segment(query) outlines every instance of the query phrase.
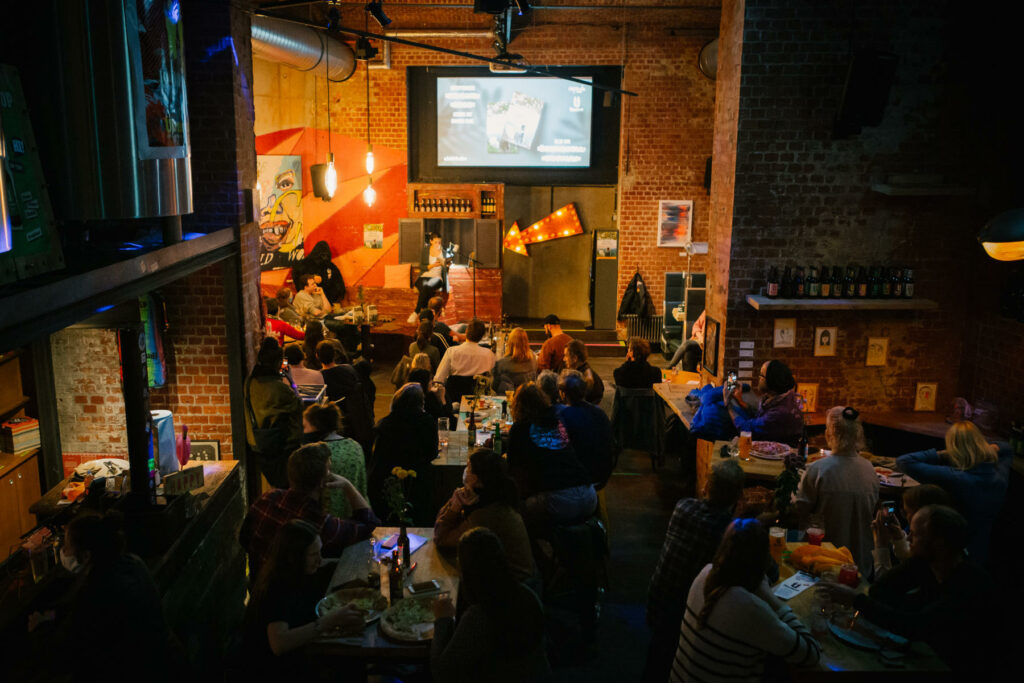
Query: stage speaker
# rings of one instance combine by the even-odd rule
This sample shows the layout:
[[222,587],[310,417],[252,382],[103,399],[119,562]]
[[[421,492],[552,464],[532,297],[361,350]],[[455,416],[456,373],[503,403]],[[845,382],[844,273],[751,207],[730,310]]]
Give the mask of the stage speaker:
[[855,53],[848,68],[846,81],[835,121],[834,131],[835,137],[843,137],[859,133],[863,126],[877,126],[882,122],[898,61],[895,54],[870,50],[862,50]]

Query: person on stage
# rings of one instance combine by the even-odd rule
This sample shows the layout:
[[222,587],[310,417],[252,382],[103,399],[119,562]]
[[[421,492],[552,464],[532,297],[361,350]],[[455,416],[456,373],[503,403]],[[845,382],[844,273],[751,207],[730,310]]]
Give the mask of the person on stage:
[[436,233],[428,233],[428,243],[423,250],[423,256],[420,268],[421,274],[414,286],[419,291],[415,312],[410,315],[408,320],[410,324],[416,323],[419,313],[438,292],[448,290],[447,273],[451,260],[445,253],[441,245],[441,237]]

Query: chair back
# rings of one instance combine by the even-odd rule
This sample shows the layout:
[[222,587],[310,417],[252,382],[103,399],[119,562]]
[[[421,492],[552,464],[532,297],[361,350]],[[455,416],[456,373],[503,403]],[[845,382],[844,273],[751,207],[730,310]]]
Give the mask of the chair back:
[[448,377],[445,386],[445,391],[446,397],[449,402],[457,402],[461,401],[462,396],[474,393],[476,382],[475,378],[471,376],[452,375]]
[[664,456],[665,424],[665,408],[661,398],[651,389],[633,389],[616,387],[612,410],[612,425],[613,433],[620,447],[646,451],[651,455],[652,463],[656,465],[661,462]]

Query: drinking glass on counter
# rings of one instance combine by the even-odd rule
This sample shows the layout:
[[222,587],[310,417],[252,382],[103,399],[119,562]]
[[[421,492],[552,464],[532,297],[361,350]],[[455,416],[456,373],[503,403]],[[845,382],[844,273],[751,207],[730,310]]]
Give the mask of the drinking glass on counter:
[[740,459],[747,461],[751,460],[750,453],[752,442],[752,433],[749,431],[742,431],[740,434],[738,444]]
[[773,559],[777,564],[781,565],[782,561],[782,554],[786,547],[786,530],[782,527],[774,526],[769,529],[770,547],[770,552]]
[[440,417],[442,418],[438,418],[438,438],[439,452],[446,452],[449,442],[450,421],[456,418],[453,418]]
[[805,531],[807,536],[808,544],[819,546],[822,544],[825,534],[824,518],[820,515],[811,515],[808,520],[808,525]]

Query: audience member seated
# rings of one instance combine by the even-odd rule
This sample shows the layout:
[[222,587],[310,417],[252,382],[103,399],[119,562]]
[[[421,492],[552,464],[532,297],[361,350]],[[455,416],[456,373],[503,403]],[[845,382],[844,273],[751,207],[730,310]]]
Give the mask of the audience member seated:
[[[239,539],[249,555],[250,575],[257,576],[268,555],[272,541],[280,528],[292,519],[301,519],[316,527],[323,545],[323,553],[336,558],[346,546],[369,537],[380,521],[363,497],[349,481],[329,471],[331,451],[324,443],[313,443],[301,447],[288,458],[288,488],[269,491],[252,504],[242,524]],[[324,511],[324,491],[337,488],[343,492],[353,512],[351,518],[338,518]]]
[[[438,455],[438,440],[436,420],[424,410],[424,393],[421,384],[411,382],[404,385],[395,393],[389,413],[374,427],[375,437],[369,487],[374,505],[381,510],[388,510],[383,494],[383,483],[395,467],[417,471],[408,501],[412,506],[412,516],[415,526],[430,526],[435,518],[432,500],[433,473],[430,464]],[[394,515],[399,511],[390,510]]]
[[439,296],[435,296],[429,300],[428,307],[433,314],[434,334],[432,339],[432,343],[437,346],[442,357],[447,349],[455,345],[456,342],[460,342],[465,340],[465,336],[452,330],[449,326],[442,321],[445,308],[445,299]]
[[369,452],[373,442],[373,429],[372,414],[367,405],[367,400],[360,381],[358,373],[339,349],[331,340],[324,340],[317,345],[316,354],[322,368],[321,372],[326,386],[327,397],[330,401],[338,403],[344,418],[343,426],[345,435],[356,440],[365,452]]
[[297,313],[307,322],[324,320],[333,310],[332,305],[316,281],[316,277],[311,274],[306,274],[297,285],[301,284],[301,290],[296,294],[293,305]]
[[302,346],[305,356],[305,360],[304,367],[321,371],[322,367],[316,355],[316,350],[318,345],[325,340],[325,334],[323,324],[318,321],[311,321],[305,325],[304,331],[305,337]]
[[558,387],[559,375],[550,370],[542,370],[537,377],[536,384],[547,398],[556,411],[560,411],[562,408],[560,393]]
[[[448,388],[447,394],[449,402],[459,401],[463,393],[471,393],[463,388],[461,393],[451,390],[459,383],[469,386],[469,384],[476,375],[488,373],[493,369],[495,361],[494,355],[491,350],[480,346],[478,342],[482,339],[486,331],[484,323],[475,318],[469,325],[466,332],[466,340],[457,346],[451,347],[445,352],[434,378],[435,381],[445,384]],[[457,382],[449,382],[449,378],[462,378]]]
[[567,344],[572,341],[572,337],[562,331],[560,321],[557,315],[551,314],[544,319],[544,329],[547,338],[543,344],[538,357],[538,370],[550,370],[558,374],[564,367],[564,350]]
[[[872,523],[874,542],[873,556],[874,560],[874,575],[873,580],[877,580],[897,563],[905,561],[910,557],[910,548],[908,536],[896,517],[887,513],[881,506]],[[939,505],[950,506],[949,496],[942,488],[931,484],[924,484],[914,487],[906,488],[900,497],[903,516],[909,525],[917,511],[928,505]]]
[[693,325],[690,339],[683,342],[676,351],[667,367],[674,368],[678,367],[685,372],[698,372],[703,351],[706,319],[706,311],[703,311]]
[[429,368],[432,373],[436,372],[441,358],[441,354],[437,347],[432,344],[433,326],[429,321],[424,321],[419,324],[416,338],[410,345],[408,349],[408,356],[413,359],[419,354],[426,354],[430,363]]
[[101,676],[94,663],[84,662],[71,654],[84,646],[90,654],[109,651],[111,634],[117,634],[117,667],[126,666],[135,671],[147,671],[147,679],[158,681],[178,680],[177,673],[166,667],[174,664],[169,630],[163,614],[160,594],[144,562],[138,557],[127,552],[121,512],[110,510],[102,516],[93,511],[80,511],[67,526],[64,543],[60,551],[60,561],[65,569],[76,576],[71,595],[46,614],[34,613],[29,617],[29,630],[36,630],[43,622],[59,618],[56,636],[40,628],[39,635],[48,639],[47,650],[57,656],[34,664],[38,680],[65,680],[82,681],[109,680],[110,676]]
[[713,442],[717,440],[729,440],[736,436],[736,429],[724,403],[722,388],[709,384],[702,388],[691,391],[689,395],[698,398],[699,405],[691,421],[690,432],[693,438],[702,439]]
[[678,501],[671,517],[665,539],[648,591],[647,622],[651,630],[651,639],[643,681],[651,683],[663,683],[668,680],[679,642],[680,626],[686,610],[687,598],[694,579],[706,565],[712,561],[743,492],[744,472],[735,460],[726,460],[716,463],[706,485],[706,498],[684,498]]
[[411,357],[410,368],[410,372],[416,370],[425,370],[428,372],[432,373],[431,361],[429,356],[425,353],[418,353]]
[[575,339],[566,344],[563,354],[564,368],[580,372],[586,383],[586,388],[585,400],[594,404],[599,404],[604,394],[604,384],[601,378],[588,364],[586,347],[583,342]]
[[[364,498],[368,497],[366,464],[363,449],[355,440],[341,436],[342,415],[338,407],[332,403],[311,405],[304,411],[303,418],[304,441],[308,443],[323,442],[330,450],[329,468],[331,472],[348,480]],[[352,512],[348,499],[344,492],[338,489],[325,489],[324,494],[324,506],[327,513],[336,517],[345,518],[351,516]]]
[[267,297],[264,299],[267,313],[266,324],[266,334],[275,338],[280,345],[284,346],[284,338],[287,337],[300,341],[304,339],[304,332],[279,317],[280,308],[277,300],[273,298]]
[[742,386],[737,386],[730,395],[728,386],[722,388],[723,397],[737,432],[750,431],[753,439],[795,444],[802,433],[804,425],[800,400],[796,392],[796,383],[788,367],[779,360],[771,360],[761,366],[756,392],[762,397],[757,412],[752,412],[743,399]]
[[891,570],[871,587],[866,595],[840,584],[819,584],[837,604],[850,605],[872,623],[912,640],[923,640],[958,674],[971,676],[973,680],[991,680],[986,674],[994,658],[989,653],[999,620],[991,592],[992,580],[985,570],[967,557],[968,527],[966,520],[952,508],[930,504],[920,509],[911,520],[910,559]]
[[538,597],[514,578],[500,539],[487,528],[474,528],[462,536],[458,546],[458,560],[461,576],[460,597],[464,597],[469,606],[459,620],[455,622],[455,606],[447,596],[437,599],[433,605],[435,618],[430,665],[434,681],[441,683],[467,682],[508,683],[546,680],[551,673],[544,647],[544,611]]
[[305,520],[293,519],[281,526],[275,536],[266,561],[255,581],[245,614],[243,630],[244,665],[247,673],[255,680],[265,680],[269,678],[313,680],[315,672],[299,649],[329,632],[336,630],[351,632],[361,630],[364,625],[363,613],[347,604],[317,617],[315,606],[327,591],[335,565],[321,567],[321,538],[316,527]]
[[576,524],[583,521],[593,514],[597,501],[596,491],[590,481],[590,474],[577,457],[569,441],[568,433],[546,395],[532,382],[521,386],[514,395],[511,411],[514,422],[510,430],[508,450],[509,469],[524,499],[524,518],[529,526],[539,529],[556,525]]
[[590,474],[590,480],[597,489],[604,488],[615,466],[616,448],[611,422],[606,413],[599,407],[585,400],[585,394],[588,387],[582,375],[577,370],[565,370],[559,380],[559,390],[564,403],[559,414],[566,428],[570,443],[578,458]]
[[463,475],[463,485],[455,490],[450,499],[439,512],[434,527],[434,541],[440,547],[455,548],[463,534],[474,527],[486,527],[498,536],[506,550],[512,575],[517,581],[530,582],[535,578],[535,568],[528,534],[519,510],[520,498],[515,482],[508,474],[506,460],[490,449],[478,448],[471,454]]
[[[263,475],[273,487],[287,486],[286,464],[289,454],[301,444],[301,403],[288,382],[280,373],[284,354],[274,338],[268,337],[263,340],[257,356],[257,362],[245,384],[246,437],[250,447],[256,455],[254,459]],[[254,430],[277,430],[277,439],[261,439],[261,443],[257,443]]]
[[299,315],[292,304],[294,293],[289,287],[283,287],[278,289],[275,296],[278,306],[278,315],[283,321],[296,328],[301,328],[304,323],[301,315]]
[[1010,466],[1013,455],[1009,448],[1002,449],[986,441],[983,435],[973,423],[961,420],[947,430],[945,437],[946,450],[938,452],[934,449],[904,455],[897,459],[896,467],[923,484],[930,483],[942,487],[950,496],[953,507],[961,512],[967,521],[969,530],[967,549],[972,560],[983,565],[987,562],[992,525],[1003,505],[1007,490]]
[[879,493],[878,478],[870,461],[859,454],[864,447],[863,430],[856,409],[837,407],[829,409],[826,419],[826,440],[832,456],[822,458],[808,466],[796,493],[797,507],[803,521],[811,514],[823,516],[826,538],[837,547],[848,547],[864,576],[868,576],[873,566],[872,557],[873,543],[870,528],[875,514]]
[[443,385],[432,382],[431,374],[429,369],[416,368],[409,373],[408,381],[420,384],[424,392],[424,408],[433,418],[452,418],[454,414],[445,399],[445,390]]
[[318,370],[309,369],[305,365],[305,355],[301,345],[297,343],[290,343],[284,349],[285,359],[288,363],[292,381],[296,385],[323,385],[325,382],[322,373]]
[[372,362],[364,356],[354,361],[352,365],[356,372],[362,387],[365,400],[366,409],[369,419],[371,425],[375,423],[374,408],[376,393],[376,387],[372,377],[373,367]]
[[333,264],[330,247],[326,241],[322,240],[317,242],[306,256],[293,267],[292,272],[293,281],[297,283],[304,282],[307,275],[312,275],[315,279],[316,283],[323,291],[330,302],[341,302],[345,296],[346,288],[340,269]]
[[634,336],[628,340],[626,361],[612,372],[617,387],[633,389],[651,389],[654,384],[661,382],[661,370],[650,365],[647,360],[650,354],[650,346],[646,339]]
[[729,525],[711,563],[703,568],[694,580],[689,590],[677,650],[670,677],[672,683],[696,680],[734,680],[757,681],[762,679],[766,656],[777,657],[794,666],[815,666],[821,658],[821,647],[805,626],[789,607],[773,594],[765,573],[771,561],[767,529],[755,519],[737,519]]
[[499,395],[517,388],[522,384],[536,379],[537,373],[537,359],[529,347],[528,335],[524,329],[517,327],[511,330],[506,343],[505,356],[496,362],[493,373],[492,389]]

